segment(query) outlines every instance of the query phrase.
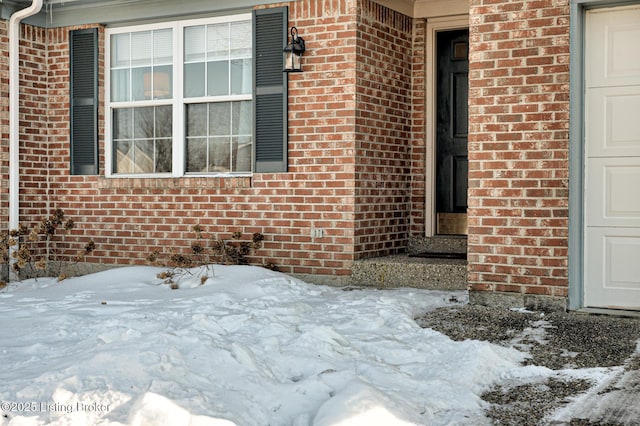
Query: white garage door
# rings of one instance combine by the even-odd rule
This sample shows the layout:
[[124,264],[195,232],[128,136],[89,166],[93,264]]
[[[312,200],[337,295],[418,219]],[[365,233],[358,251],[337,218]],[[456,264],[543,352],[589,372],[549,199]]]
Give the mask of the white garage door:
[[585,45],[585,211],[584,306],[589,307],[640,310],[640,5],[587,11]]

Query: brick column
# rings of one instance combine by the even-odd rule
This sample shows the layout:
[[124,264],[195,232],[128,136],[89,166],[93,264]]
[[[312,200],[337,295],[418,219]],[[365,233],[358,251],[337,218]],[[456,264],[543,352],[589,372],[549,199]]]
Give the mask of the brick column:
[[498,0],[471,0],[470,5],[469,184],[469,284],[472,291],[513,292],[522,295],[529,294],[562,297],[567,296],[568,192],[569,59],[569,0],[502,1]]

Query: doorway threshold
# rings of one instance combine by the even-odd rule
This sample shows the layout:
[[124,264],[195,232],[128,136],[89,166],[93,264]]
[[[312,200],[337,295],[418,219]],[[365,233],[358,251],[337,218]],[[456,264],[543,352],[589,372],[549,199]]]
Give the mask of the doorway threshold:
[[408,256],[413,257],[430,258],[437,259],[460,259],[467,260],[467,252],[438,252],[424,251],[426,252],[413,253]]

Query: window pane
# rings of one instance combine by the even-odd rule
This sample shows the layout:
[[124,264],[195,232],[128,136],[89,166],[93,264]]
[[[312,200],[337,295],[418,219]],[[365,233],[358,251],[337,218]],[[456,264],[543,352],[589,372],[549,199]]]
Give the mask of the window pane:
[[207,62],[207,80],[208,84],[207,91],[207,96],[212,96],[229,95],[229,61]]
[[132,83],[132,100],[136,101],[141,100],[146,100],[151,99],[152,92],[151,90],[152,80],[151,67],[143,67],[141,68],[132,68],[131,70],[132,80],[131,85]]
[[226,137],[209,138],[209,172],[230,172],[230,138]]
[[172,106],[161,106],[155,108],[155,138],[171,138],[172,134]]
[[230,23],[230,40],[229,44],[230,52],[230,58],[250,58],[252,55],[252,21],[240,21]]
[[168,99],[172,97],[172,66],[156,66],[151,73],[147,72],[143,76],[144,94],[146,99]]
[[152,35],[151,31],[145,31],[143,32],[137,32],[131,33],[131,66],[148,66],[152,65]]
[[205,33],[205,26],[196,26],[194,27],[186,27],[184,33],[184,46],[185,54],[184,52],[185,62],[193,62],[195,61],[204,62],[206,58],[205,55],[206,44]]
[[172,64],[173,47],[172,44],[172,29],[164,29],[162,30],[157,30],[153,32],[154,45],[153,56],[153,61],[154,65],[163,65]]
[[130,36],[129,32],[124,34],[116,34],[111,36],[111,68],[130,67]]
[[[252,165],[252,119],[252,101],[243,101],[239,102],[214,102],[206,104],[186,104],[187,118],[187,172],[195,173],[218,172],[250,172]],[[198,137],[193,136],[208,136],[208,140]],[[205,157],[209,158],[205,164]]]
[[153,173],[155,164],[154,157],[154,140],[138,140],[134,142],[134,173]]
[[207,138],[195,138],[187,140],[187,172],[205,173],[208,172],[207,163]]
[[128,108],[121,109],[115,109],[113,112],[113,139],[128,139],[132,138],[133,131],[132,130],[132,109]]
[[172,168],[172,139],[159,139],[156,143],[156,149],[155,172],[158,173],[166,173],[171,172]]
[[112,70],[111,75],[111,101],[114,102],[122,101],[126,101],[130,100],[130,69],[119,69],[117,70]]
[[115,143],[115,152],[116,160],[114,163],[114,172],[119,173],[133,173],[133,143],[130,141],[119,141]]
[[184,97],[200,97],[205,95],[205,63],[194,63],[192,64],[185,64],[184,77]]
[[146,107],[142,108],[134,108],[134,139],[147,138],[152,138],[154,135],[154,128],[153,107]]
[[185,106],[187,128],[186,133],[188,137],[195,136],[206,136],[207,128],[207,104],[190,104]]
[[114,110],[113,117],[113,127],[115,156],[114,173],[167,173],[172,171],[172,106],[160,106],[160,107],[126,108]]
[[242,101],[240,102],[233,102],[232,125],[232,135],[252,135],[253,131],[252,101]]
[[231,135],[231,102],[222,102],[220,103],[213,103],[209,104],[209,135]]
[[252,156],[252,142],[251,137],[239,137],[237,138],[233,138],[232,142],[233,146],[233,171],[238,172],[251,172]]
[[207,25],[207,58],[209,61],[214,60],[226,60],[229,56],[229,24],[225,23],[220,24]]
[[253,89],[252,84],[252,61],[249,59],[245,59],[241,60],[231,60],[231,94],[247,94],[251,93]]

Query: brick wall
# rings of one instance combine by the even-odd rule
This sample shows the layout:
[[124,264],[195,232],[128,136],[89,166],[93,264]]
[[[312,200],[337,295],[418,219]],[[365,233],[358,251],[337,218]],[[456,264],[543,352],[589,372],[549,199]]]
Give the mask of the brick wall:
[[369,0],[359,1],[357,46],[356,163],[356,251],[359,257],[367,257],[398,252],[406,248],[409,233],[411,166],[411,114],[409,106],[412,100],[412,19]]
[[569,33],[569,0],[508,1],[504,0],[471,0],[470,5],[469,184],[469,282],[472,290],[508,292],[565,297],[567,293],[568,215]]
[[[304,273],[349,275],[351,263],[355,257],[353,243],[354,196],[355,90],[355,26],[356,0],[307,0],[289,3],[290,25],[296,25],[308,48],[303,57],[303,73],[289,75],[289,173],[282,175],[282,179],[293,180],[288,185],[297,203],[294,214],[304,226],[303,245],[296,255],[301,258],[310,257],[302,262],[313,267],[297,268]],[[277,184],[271,175],[262,175],[255,185],[269,187]],[[309,238],[311,228],[324,230],[324,238]]]
[[411,118],[410,185],[410,236],[425,236],[426,170],[427,159],[426,152],[426,85],[427,72],[426,67],[426,19],[415,19],[413,24],[412,45],[412,84],[412,92],[410,108]]
[[9,71],[8,50],[9,46],[8,33],[8,21],[0,21],[0,52],[5,52],[0,57],[1,64],[0,71],[0,137],[2,142],[0,144],[0,225],[3,229],[7,229],[9,220],[8,201],[9,197],[8,193],[9,171],[8,167],[9,149],[9,84],[8,79]]
[[[307,42],[303,73],[292,74],[289,83],[289,172],[256,174],[244,178],[108,179],[101,176],[69,176],[68,29],[43,30],[23,25],[21,120],[21,214],[24,220],[35,221],[58,206],[78,223],[78,247],[82,246],[82,232],[94,237],[98,248],[91,261],[108,264],[142,264],[150,250],[171,247],[188,250],[192,225],[201,224],[208,233],[226,237],[235,231],[265,233],[265,242],[254,261],[276,263],[284,272],[346,276],[354,259],[397,252],[406,245],[407,236],[424,232],[424,66],[424,20],[413,20],[367,0],[305,0],[288,3],[290,20]],[[472,0],[470,20],[470,105],[469,278],[472,289],[564,296],[567,290],[568,48],[568,0],[505,1]],[[2,176],[5,183],[7,172],[8,133],[2,133]],[[104,174],[103,110],[100,106],[100,174]],[[2,221],[6,220],[6,184],[2,186]],[[6,45],[6,22],[0,24],[0,44]],[[3,95],[2,123],[7,123],[8,109]],[[323,237],[312,237],[312,228],[324,230]],[[101,63],[104,59],[104,33],[101,29]],[[7,81],[3,79],[0,92],[7,94]]]
[[[47,179],[48,159],[48,97],[46,35],[45,29],[28,26],[22,26],[22,41],[20,45],[19,72],[20,98],[21,108],[19,114],[19,154],[20,162],[19,167],[21,172],[20,181],[20,209],[23,222],[31,224],[35,218],[39,217],[40,213],[47,205],[50,187]],[[7,132],[3,145],[8,155],[9,137]]]
[[[251,177],[227,178],[104,178],[104,75],[104,30],[100,30],[100,176],[70,176],[69,171],[69,28],[43,30],[27,26],[24,45],[34,59],[23,65],[25,87],[33,91],[33,97],[23,97],[20,108],[29,118],[21,123],[22,133],[28,135],[21,143],[29,155],[22,160],[21,217],[23,221],[37,221],[58,206],[77,223],[75,248],[82,248],[87,235],[94,239],[97,249],[89,261],[104,264],[143,264],[151,250],[188,250],[192,241],[192,226],[199,223],[207,233],[227,238],[235,231],[242,231],[248,238],[254,231],[265,234],[264,246],[253,259],[257,263],[275,263],[282,271],[290,273],[347,276],[354,257],[355,180],[356,102],[356,1],[307,0],[289,3],[290,25],[295,25],[309,47],[304,56],[304,73],[291,74],[289,85],[289,172],[255,174]],[[322,237],[311,237],[312,228],[324,230]],[[3,151],[9,137],[3,134]]]

